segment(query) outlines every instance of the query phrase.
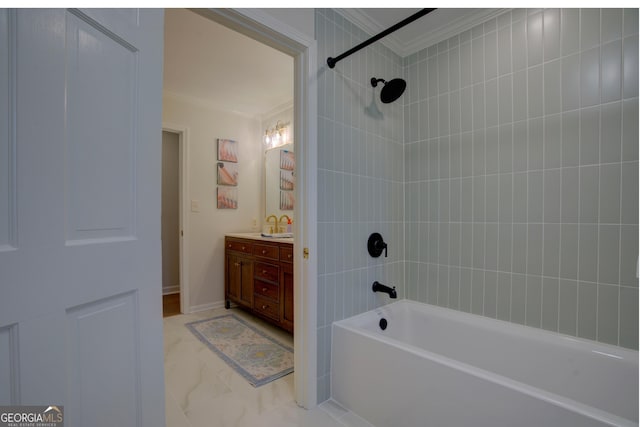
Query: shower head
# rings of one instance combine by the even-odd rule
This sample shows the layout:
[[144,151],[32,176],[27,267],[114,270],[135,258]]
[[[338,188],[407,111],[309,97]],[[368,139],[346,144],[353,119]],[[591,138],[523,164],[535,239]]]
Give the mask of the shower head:
[[373,87],[377,86],[378,82],[382,82],[384,86],[381,91],[380,96],[382,103],[389,103],[393,102],[399,98],[403,93],[406,87],[406,81],[400,78],[396,78],[389,81],[386,81],[382,79],[378,79],[374,77],[370,80]]

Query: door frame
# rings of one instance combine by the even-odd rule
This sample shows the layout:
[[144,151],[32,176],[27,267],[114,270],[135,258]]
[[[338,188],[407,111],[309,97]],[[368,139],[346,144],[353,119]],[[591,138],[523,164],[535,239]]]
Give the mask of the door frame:
[[162,131],[173,133],[178,135],[179,171],[178,170],[179,182],[179,225],[180,229],[179,244],[179,275],[180,309],[181,313],[186,314],[190,313],[189,299],[188,262],[189,235],[188,230],[188,208],[187,204],[188,186],[188,161],[189,159],[188,128],[183,126],[162,121]]
[[298,405],[310,409],[317,405],[317,239],[317,48],[315,40],[260,9],[191,9],[197,13],[293,57],[294,61],[294,127],[295,155],[298,174],[296,178],[294,218],[294,316],[295,320],[294,339],[295,398]]

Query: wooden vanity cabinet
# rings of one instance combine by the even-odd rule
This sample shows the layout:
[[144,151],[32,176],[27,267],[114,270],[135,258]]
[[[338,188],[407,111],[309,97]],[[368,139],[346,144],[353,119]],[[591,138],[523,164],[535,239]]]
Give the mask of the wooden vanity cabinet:
[[273,242],[226,236],[225,241],[225,307],[229,309],[231,302],[290,332],[293,332],[293,245],[289,243]]

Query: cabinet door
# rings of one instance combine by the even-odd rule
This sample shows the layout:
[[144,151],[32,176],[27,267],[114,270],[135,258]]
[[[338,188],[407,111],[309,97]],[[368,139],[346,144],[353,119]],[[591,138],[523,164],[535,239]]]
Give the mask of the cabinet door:
[[294,283],[293,264],[282,263],[281,266],[281,278],[280,285],[282,294],[281,295],[281,324],[283,328],[289,331],[293,331],[294,319]]
[[227,276],[227,297],[232,300],[240,304],[248,306],[252,306],[253,300],[253,263],[250,259],[234,254],[227,254],[226,258]]

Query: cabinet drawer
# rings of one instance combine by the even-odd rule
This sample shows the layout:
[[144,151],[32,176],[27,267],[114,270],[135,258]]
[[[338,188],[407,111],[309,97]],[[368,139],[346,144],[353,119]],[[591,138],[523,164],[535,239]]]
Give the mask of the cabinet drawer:
[[254,298],[254,309],[255,311],[273,319],[277,321],[279,320],[279,304],[273,302],[256,295]]
[[289,246],[281,246],[280,249],[280,260],[284,262],[293,262],[293,248]]
[[279,301],[279,295],[280,293],[278,285],[258,280],[255,280],[254,285],[254,292],[260,295],[271,299],[275,301]]
[[232,240],[227,240],[226,243],[226,249],[228,250],[246,253],[250,254],[252,253],[253,245],[250,243],[244,241]]
[[267,258],[275,260],[279,260],[279,247],[277,246],[263,245],[259,244],[255,244],[253,248],[253,253],[255,256]]
[[260,262],[256,262],[254,266],[254,274],[256,278],[270,281],[275,282],[279,282],[279,267],[276,265],[268,264]]

